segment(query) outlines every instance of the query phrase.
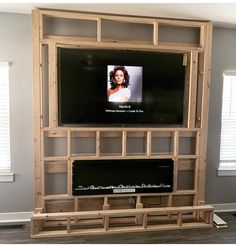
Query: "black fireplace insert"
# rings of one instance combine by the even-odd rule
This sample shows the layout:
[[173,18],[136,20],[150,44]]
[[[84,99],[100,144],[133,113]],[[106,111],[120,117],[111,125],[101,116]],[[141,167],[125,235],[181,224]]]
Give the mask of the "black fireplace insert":
[[110,194],[144,193],[173,192],[173,159],[144,159],[134,160],[130,160],[76,160],[73,162],[72,189],[73,195],[87,195]]

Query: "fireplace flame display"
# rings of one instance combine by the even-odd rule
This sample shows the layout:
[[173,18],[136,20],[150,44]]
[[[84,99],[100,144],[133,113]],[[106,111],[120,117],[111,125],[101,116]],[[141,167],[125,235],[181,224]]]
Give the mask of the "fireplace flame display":
[[106,194],[129,193],[148,193],[169,192],[173,191],[173,159],[142,159],[140,160],[77,160],[73,162],[73,195],[87,195]]

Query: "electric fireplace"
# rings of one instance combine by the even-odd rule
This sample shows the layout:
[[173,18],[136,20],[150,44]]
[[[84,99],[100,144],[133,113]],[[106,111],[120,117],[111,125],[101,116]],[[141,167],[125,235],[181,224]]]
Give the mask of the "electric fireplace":
[[148,193],[169,192],[173,191],[173,159],[140,159],[138,160],[75,160],[73,163],[73,171],[72,186],[73,195],[87,195],[132,193]]

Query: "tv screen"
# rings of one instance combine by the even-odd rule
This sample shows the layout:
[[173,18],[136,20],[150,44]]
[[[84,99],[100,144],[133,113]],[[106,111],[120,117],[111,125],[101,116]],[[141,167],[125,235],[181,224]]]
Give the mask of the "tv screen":
[[179,53],[165,53],[149,51],[114,50],[102,49],[62,48],[58,48],[58,121],[60,126],[69,125],[115,125],[119,126],[140,125],[183,125],[183,119],[184,97],[185,77],[185,67],[183,64],[183,54]]

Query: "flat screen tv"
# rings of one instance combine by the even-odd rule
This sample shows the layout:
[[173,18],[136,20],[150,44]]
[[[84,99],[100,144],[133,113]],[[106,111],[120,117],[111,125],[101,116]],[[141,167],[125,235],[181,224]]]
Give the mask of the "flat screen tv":
[[135,125],[147,125],[151,126],[162,125],[183,125],[184,101],[185,73],[186,68],[183,64],[183,53],[168,53],[149,51],[116,50],[102,49],[66,48],[58,48],[58,72],[58,121],[60,126],[73,125],[84,125],[88,126],[96,125],[132,126]]

